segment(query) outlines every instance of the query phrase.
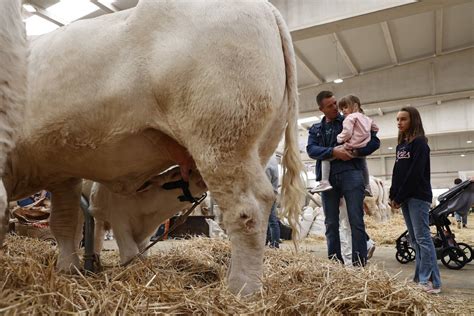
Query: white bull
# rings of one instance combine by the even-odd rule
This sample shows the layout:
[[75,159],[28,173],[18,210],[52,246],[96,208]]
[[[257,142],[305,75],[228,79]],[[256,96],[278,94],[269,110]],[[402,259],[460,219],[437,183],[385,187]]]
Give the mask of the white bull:
[[391,209],[388,203],[388,196],[387,191],[384,184],[382,180],[372,176],[370,176],[370,184],[371,190],[373,197],[365,197],[364,202],[364,208],[367,215],[376,217],[375,219],[382,222],[388,220],[391,216]]
[[0,3],[0,245],[2,244],[6,231],[8,217],[6,216],[7,204],[7,193],[3,182],[1,178],[4,173],[4,167],[9,153],[12,149],[14,145],[15,135],[14,130],[18,123],[23,111],[26,96],[27,58],[26,38],[22,20],[21,19],[21,5],[19,0],[2,0]]
[[298,112],[295,58],[289,32],[279,12],[267,1],[163,1],[141,0],[135,8],[88,20],[78,21],[36,39],[30,45],[28,104],[16,148],[12,151],[5,175],[5,185],[10,198],[17,199],[45,188],[52,192],[51,229],[59,245],[58,269],[67,270],[80,263],[77,252],[81,229],[79,205],[82,178],[101,182],[114,192],[122,194],[134,194],[150,178],[177,163],[182,167],[184,176],[194,163],[222,211],[224,223],[232,243],[231,267],[228,277],[229,287],[233,292],[252,293],[261,287],[264,245],[268,214],[275,196],[263,169],[284,133],[285,143],[282,203],[292,223],[296,223],[300,207],[300,194],[304,187],[299,175],[303,168],[298,152],[296,118]]
[[[191,207],[192,203],[188,201],[180,201],[179,196],[183,195],[183,191],[179,188],[169,190],[162,187],[163,184],[181,180],[179,168],[174,168],[152,179],[148,190],[129,196],[125,196],[111,192],[107,187],[95,182],[92,187],[90,198],[90,209],[96,221],[95,230],[95,252],[99,255],[103,245],[104,235],[104,226],[107,222],[113,230],[119,248],[121,264],[125,263],[144,249],[148,244],[150,238],[164,220],[183,210]],[[201,177],[197,172],[192,172],[189,181],[189,190],[194,197],[199,197],[207,189]]]

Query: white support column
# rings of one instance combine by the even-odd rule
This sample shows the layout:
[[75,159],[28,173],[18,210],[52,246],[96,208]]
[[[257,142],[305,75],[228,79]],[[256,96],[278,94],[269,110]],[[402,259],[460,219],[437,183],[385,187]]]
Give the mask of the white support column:
[[442,53],[443,39],[443,10],[442,8],[435,10],[435,54],[437,55],[441,55]]

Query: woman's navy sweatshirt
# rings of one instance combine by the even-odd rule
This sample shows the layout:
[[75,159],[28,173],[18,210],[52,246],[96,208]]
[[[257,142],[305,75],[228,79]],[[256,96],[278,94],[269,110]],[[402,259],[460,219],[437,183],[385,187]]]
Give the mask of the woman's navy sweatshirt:
[[430,181],[430,149],[427,143],[423,137],[417,137],[411,142],[404,142],[398,145],[396,149],[396,158],[393,170],[392,179],[389,198],[399,204],[406,202],[410,198],[415,198],[432,203],[432,193]]

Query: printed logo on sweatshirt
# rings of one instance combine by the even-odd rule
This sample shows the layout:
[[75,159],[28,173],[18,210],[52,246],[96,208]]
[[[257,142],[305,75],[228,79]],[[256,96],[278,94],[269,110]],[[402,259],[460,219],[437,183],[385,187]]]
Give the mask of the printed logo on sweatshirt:
[[398,152],[397,151],[397,156],[396,161],[398,161],[400,159],[409,159],[410,157],[410,153],[409,151],[402,150]]

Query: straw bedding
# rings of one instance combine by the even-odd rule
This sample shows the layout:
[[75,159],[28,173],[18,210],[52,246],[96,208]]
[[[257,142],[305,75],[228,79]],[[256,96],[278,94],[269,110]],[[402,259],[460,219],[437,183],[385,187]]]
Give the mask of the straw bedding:
[[[407,229],[402,214],[396,214],[389,220],[382,223],[378,222],[373,218],[369,216],[364,217],[367,232],[372,239],[376,241],[380,245],[396,245],[396,239]],[[452,224],[450,227],[455,236],[457,242],[464,242],[474,246],[474,232],[473,225],[469,225],[469,228],[458,229],[456,226],[456,220],[452,217],[448,217]],[[474,223],[474,214],[469,214],[468,223]],[[436,231],[434,226],[431,227],[433,233]]]
[[227,292],[224,280],[230,260],[230,247],[227,241],[200,238],[184,241],[171,249],[164,251],[143,261],[139,260],[126,268],[117,266],[118,256],[116,251],[104,252],[102,260],[105,265],[104,271],[94,275],[85,276],[81,274],[69,275],[56,273],[53,266],[58,252],[49,243],[23,237],[9,236],[0,259],[0,314],[44,314],[76,312],[85,312],[92,314],[148,314],[159,313],[182,314],[281,314],[290,315],[324,313],[370,313],[411,314],[442,313],[444,308],[451,313],[457,311],[446,300],[424,294],[409,284],[402,283],[374,266],[363,269],[348,269],[338,264],[317,258],[311,253],[268,250],[265,257],[264,290],[250,298],[243,298]]

